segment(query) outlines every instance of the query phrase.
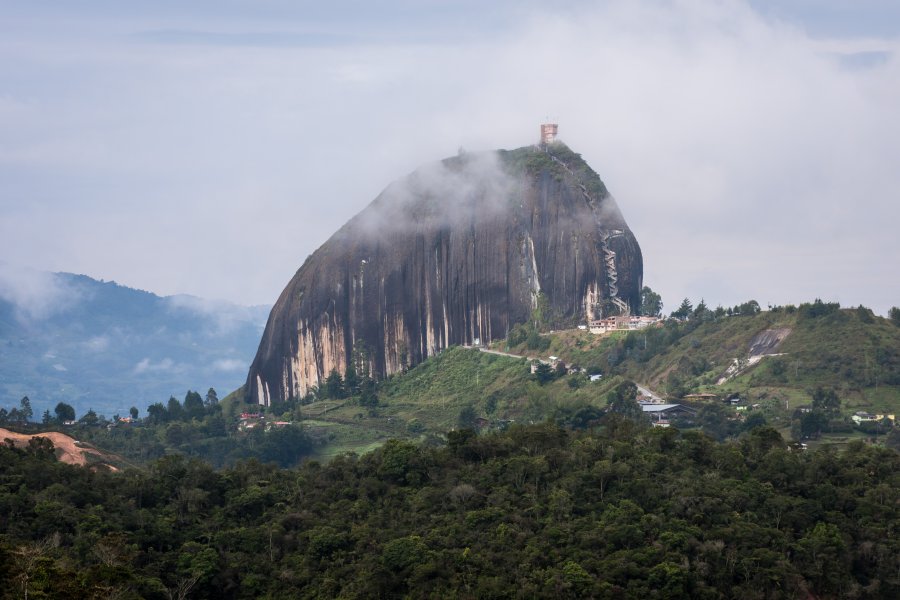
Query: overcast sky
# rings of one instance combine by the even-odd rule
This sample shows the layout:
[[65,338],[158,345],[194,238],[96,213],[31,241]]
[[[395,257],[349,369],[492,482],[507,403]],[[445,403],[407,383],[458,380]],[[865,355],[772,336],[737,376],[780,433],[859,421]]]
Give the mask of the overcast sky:
[[272,303],[304,259],[389,183],[427,162],[468,150],[518,147],[536,142],[539,123],[549,116],[560,124],[560,138],[585,157],[611,190],[644,251],[645,282],[662,294],[668,313],[685,297],[729,306],[755,297],[763,306],[823,299],[870,306],[881,314],[900,302],[900,109],[900,4],[893,0],[496,2],[303,2],[283,0],[0,2],[0,260],[36,269],[82,273],[162,294],[186,293],[246,303]]

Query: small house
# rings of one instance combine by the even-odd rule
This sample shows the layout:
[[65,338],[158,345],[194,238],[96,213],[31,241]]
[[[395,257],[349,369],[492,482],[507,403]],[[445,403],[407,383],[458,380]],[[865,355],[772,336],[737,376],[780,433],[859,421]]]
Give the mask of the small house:
[[880,422],[886,419],[892,422],[896,419],[894,414],[875,414],[864,411],[859,411],[850,417],[857,425],[862,423],[871,422]]

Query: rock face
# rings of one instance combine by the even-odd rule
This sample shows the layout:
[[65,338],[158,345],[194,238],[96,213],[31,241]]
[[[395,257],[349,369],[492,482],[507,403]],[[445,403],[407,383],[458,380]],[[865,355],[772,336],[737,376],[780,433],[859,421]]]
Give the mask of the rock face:
[[389,186],[371,205],[354,217],[304,262],[274,305],[247,382],[248,401],[264,404],[303,395],[324,381],[333,368],[343,374],[349,360],[362,361],[376,378],[400,371],[451,345],[478,343],[505,337],[512,326],[527,320],[540,299],[549,309],[551,323],[574,325],[603,316],[638,310],[642,280],[641,250],[604,184],[579,156],[558,142],[543,146],[458,156],[420,169]]

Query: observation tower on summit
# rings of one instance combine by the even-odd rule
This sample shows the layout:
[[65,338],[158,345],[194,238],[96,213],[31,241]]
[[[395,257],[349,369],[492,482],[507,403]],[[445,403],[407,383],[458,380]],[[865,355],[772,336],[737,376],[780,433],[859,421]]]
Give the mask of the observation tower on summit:
[[558,130],[558,124],[554,123],[545,123],[540,125],[540,144],[543,146],[553,143],[556,139]]

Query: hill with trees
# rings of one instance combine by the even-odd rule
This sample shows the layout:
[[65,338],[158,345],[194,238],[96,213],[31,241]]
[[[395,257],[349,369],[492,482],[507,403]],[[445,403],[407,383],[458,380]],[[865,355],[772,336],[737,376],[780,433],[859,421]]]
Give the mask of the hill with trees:
[[[258,413],[239,390],[220,401],[214,389],[150,404],[142,417],[113,420],[60,403],[35,425],[27,397],[3,415],[17,430],[63,429],[83,444],[116,451],[120,472],[61,464],[49,439],[0,446],[0,597],[205,598],[316,597],[894,598],[900,595],[895,529],[900,526],[900,438],[891,421],[855,423],[848,418],[859,409],[893,411],[897,408],[897,355],[900,320],[819,301],[763,311],[754,302],[716,311],[686,301],[677,309],[683,316],[648,329],[597,336],[581,330],[553,331],[538,319],[516,328],[498,350],[454,347],[405,372],[376,383],[366,371],[331,372],[323,388]],[[636,401],[637,382],[695,410],[664,428],[653,427]],[[543,363],[510,355],[538,356]]]
[[26,448],[0,447],[0,597],[117,598],[401,597],[708,598],[896,598],[900,592],[895,531],[900,525],[900,454],[854,441],[838,454],[832,447],[805,452],[790,448],[772,428],[759,427],[728,443],[718,443],[702,433],[653,428],[613,414],[585,429],[567,429],[548,423],[482,435],[466,429],[448,433],[446,446],[437,449],[396,439],[363,456],[347,455],[323,465],[314,461],[286,471],[251,460],[218,472],[202,461],[175,454],[121,473],[96,472],[55,462],[51,448],[39,443]]
[[[686,299],[674,312],[680,316],[643,329],[595,335],[581,329],[553,330],[539,316],[512,329],[507,339],[493,344],[494,354],[463,347],[450,348],[406,372],[372,385],[364,401],[356,387],[341,388],[345,379],[356,380],[356,374],[330,373],[326,385],[302,398],[270,406],[272,414],[306,424],[326,440],[325,456],[349,450],[362,452],[395,437],[438,443],[434,438],[455,427],[473,427],[484,431],[506,427],[512,423],[535,423],[551,418],[563,424],[606,408],[608,393],[624,381],[635,381],[667,401],[693,406],[698,417],[678,423],[682,427],[699,427],[717,439],[737,435],[753,425],[770,424],[787,438],[812,443],[846,443],[855,438],[884,440],[894,427],[888,415],[900,415],[900,328],[895,320],[876,316],[864,307],[841,309],[838,304],[819,301],[763,310],[753,300],[731,308],[710,309],[702,301],[695,307]],[[870,414],[859,424],[850,418],[859,411]],[[659,310],[659,298],[649,300]]]
[[[763,312],[754,301],[728,309],[691,308],[681,319],[666,319],[659,326],[598,336],[578,329],[551,332],[538,319],[512,329],[508,339],[494,345],[498,352],[455,346],[400,374],[376,382],[364,368],[356,372],[353,362],[343,374],[332,370],[323,385],[304,396],[264,407],[242,403],[243,389],[220,405],[213,389],[204,398],[197,392],[144,406],[147,417],[125,423],[102,418],[91,410],[78,418],[79,437],[139,463],[173,452],[204,458],[219,467],[244,457],[255,456],[288,465],[309,455],[327,460],[346,452],[366,453],[393,438],[433,445],[444,444],[446,431],[465,427],[484,432],[551,419],[565,426],[594,420],[608,408],[610,393],[626,382],[636,382],[667,400],[692,407],[696,415],[676,421],[680,429],[697,428],[717,439],[736,436],[762,423],[777,428],[786,439],[810,443],[847,443],[857,438],[900,446],[891,415],[900,414],[900,328],[893,320],[877,317],[865,308],[842,309],[835,304],[818,301],[796,307],[777,307]],[[281,457],[253,453],[247,449],[265,447],[255,438],[276,422],[298,434],[298,451]],[[0,424],[23,425],[26,405],[7,411],[0,409]],[[46,410],[43,420],[49,427],[63,422],[72,407],[60,402],[53,414]],[[241,413],[260,413],[263,419],[241,419]],[[857,411],[869,414],[865,419],[851,420]]]

